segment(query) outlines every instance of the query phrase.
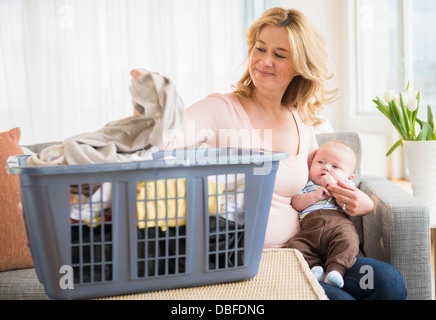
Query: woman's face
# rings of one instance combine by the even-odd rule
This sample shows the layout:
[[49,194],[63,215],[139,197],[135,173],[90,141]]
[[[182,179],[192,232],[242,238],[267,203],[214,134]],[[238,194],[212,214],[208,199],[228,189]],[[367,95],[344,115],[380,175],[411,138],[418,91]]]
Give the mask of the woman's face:
[[284,93],[292,79],[298,74],[295,69],[291,56],[291,51],[288,30],[284,27],[280,27],[266,25],[261,30],[250,56],[249,71],[253,82],[256,88],[260,89],[275,90],[281,90],[281,94]]

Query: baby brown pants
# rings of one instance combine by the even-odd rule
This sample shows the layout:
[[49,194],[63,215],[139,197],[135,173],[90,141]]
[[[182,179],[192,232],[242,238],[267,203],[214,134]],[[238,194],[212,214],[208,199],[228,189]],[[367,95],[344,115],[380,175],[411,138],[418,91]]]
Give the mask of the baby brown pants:
[[318,210],[310,213],[303,218],[301,222],[301,230],[295,237],[290,240],[288,246],[299,250],[303,255],[310,267],[321,266],[328,272],[336,270],[343,276],[347,270],[353,266],[356,260],[356,257],[359,251],[359,238],[355,228],[348,215],[342,212],[335,210]]

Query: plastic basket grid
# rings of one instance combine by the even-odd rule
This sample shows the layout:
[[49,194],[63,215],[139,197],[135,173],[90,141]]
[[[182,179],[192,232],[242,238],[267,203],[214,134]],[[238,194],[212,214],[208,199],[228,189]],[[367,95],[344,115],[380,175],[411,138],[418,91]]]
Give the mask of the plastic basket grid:
[[[267,218],[278,161],[274,159],[271,173],[267,175],[252,175],[255,164],[189,165],[169,165],[161,161],[152,161],[131,165],[114,165],[68,166],[64,168],[33,168],[19,167],[16,173],[20,174],[26,226],[37,273],[49,296],[62,299],[94,297],[249,279],[256,274],[261,255]],[[74,290],[59,288],[62,275],[59,271],[63,265],[71,266],[74,274]]]

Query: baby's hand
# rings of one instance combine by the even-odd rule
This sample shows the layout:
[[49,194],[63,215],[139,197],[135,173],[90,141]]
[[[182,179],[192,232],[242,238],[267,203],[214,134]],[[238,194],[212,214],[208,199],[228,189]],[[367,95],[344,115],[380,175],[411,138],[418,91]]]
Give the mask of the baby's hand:
[[325,187],[321,186],[313,193],[316,199],[315,198],[315,202],[316,202],[328,199],[331,196],[329,192]]
[[321,177],[321,185],[325,187],[326,188],[331,185],[336,185],[337,183],[337,181],[329,174],[325,174],[325,175]]

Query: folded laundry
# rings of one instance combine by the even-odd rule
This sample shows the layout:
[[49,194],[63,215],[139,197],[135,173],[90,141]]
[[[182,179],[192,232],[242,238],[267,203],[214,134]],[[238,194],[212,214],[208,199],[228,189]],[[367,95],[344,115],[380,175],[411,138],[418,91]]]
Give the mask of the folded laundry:
[[[165,180],[161,180],[150,180],[146,182],[140,180],[137,184],[137,215],[139,228],[152,227],[159,225],[164,232],[167,227],[185,226],[186,206],[185,198],[186,194],[186,179],[169,179]],[[223,193],[225,189],[224,184],[217,184],[213,181],[209,179],[208,184],[209,195],[208,200],[209,213],[214,214],[212,213],[222,212],[222,208],[221,204],[225,200],[223,196],[217,195]]]
[[[186,222],[186,179],[182,178],[178,179],[165,179],[142,181],[137,181],[137,200],[136,204],[137,214],[137,221],[138,228],[153,227],[157,225],[164,231],[169,227],[183,226]],[[111,220],[112,190],[112,184],[107,182],[100,186],[97,184],[91,186],[85,185],[73,188],[75,193],[70,193],[70,205],[71,209],[70,216],[72,222],[82,222],[95,227],[99,226],[104,214],[104,221]],[[208,185],[209,195],[208,199],[209,213],[212,214],[223,212],[226,208],[225,186],[221,183],[217,183],[212,179],[208,179]],[[96,190],[91,194],[89,194],[90,190]]]
[[[70,217],[72,221],[80,221],[85,222],[91,225],[96,226],[100,224],[101,220],[102,212],[111,209],[112,202],[111,201],[112,187],[112,183],[103,183],[100,187],[96,188],[97,190],[90,195],[87,195],[83,192],[74,193],[70,193]],[[110,212],[104,216],[110,216]]]

